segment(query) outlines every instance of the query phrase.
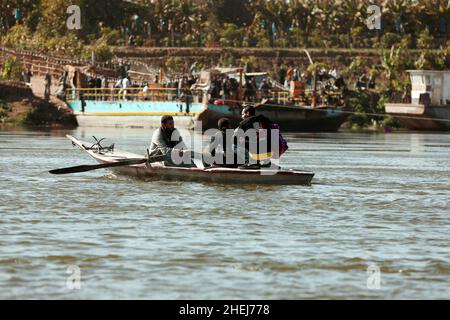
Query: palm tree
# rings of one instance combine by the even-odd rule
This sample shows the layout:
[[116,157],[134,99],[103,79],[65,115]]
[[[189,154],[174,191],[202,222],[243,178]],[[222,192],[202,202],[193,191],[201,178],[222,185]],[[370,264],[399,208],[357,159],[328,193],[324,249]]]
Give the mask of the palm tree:
[[189,0],[176,0],[174,3],[174,7],[175,11],[174,16],[174,29],[178,31],[182,35],[192,35],[197,38],[197,40],[199,43],[202,31],[202,20],[203,18],[201,10],[201,6],[199,1]]
[[317,5],[316,14],[318,14],[318,21],[317,26],[321,34],[328,35],[336,31],[335,29],[336,27],[335,15],[337,12],[335,6],[335,2],[331,0],[321,0],[317,1]]
[[186,33],[201,33],[201,24],[205,19],[204,15],[202,11],[203,8],[202,3],[205,1],[199,0],[178,0],[175,5],[176,12],[176,16],[175,18],[179,31]]
[[293,20],[293,24],[301,30],[304,38],[303,43],[307,46],[309,41],[309,37],[311,34],[315,26],[318,19],[315,14],[319,12],[318,11],[315,0],[291,0],[289,1],[291,15]]
[[449,32],[448,32],[450,21],[450,2],[446,0],[440,0],[439,3],[440,24],[442,25],[444,30],[439,30],[446,35],[446,39],[449,39]]
[[357,26],[366,26],[367,8],[371,5],[371,1],[367,0],[342,0],[340,4],[336,6],[337,18],[338,24],[344,27],[340,30],[344,33],[350,34],[352,28],[354,28]]
[[435,23],[440,21],[438,17],[439,15],[438,11],[439,9],[439,3],[435,3],[441,1],[437,0],[417,0],[413,6],[414,14],[418,22],[418,30],[415,31],[418,32],[428,29],[431,32],[437,24]]
[[416,29],[416,23],[413,11],[414,10],[415,2],[408,0],[391,0],[389,1],[385,0],[382,6],[382,12],[383,20],[385,23],[385,27],[387,31],[398,33],[398,32],[405,33]]
[[11,0],[2,0],[0,3],[0,30],[2,31],[6,31],[14,25],[15,21],[13,14],[13,10],[18,7],[18,5],[17,1]]

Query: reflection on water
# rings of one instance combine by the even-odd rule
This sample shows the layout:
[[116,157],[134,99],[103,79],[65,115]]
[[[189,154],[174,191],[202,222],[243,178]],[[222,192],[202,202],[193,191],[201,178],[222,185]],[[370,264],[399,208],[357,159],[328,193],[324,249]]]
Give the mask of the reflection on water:
[[[266,187],[156,181],[149,183],[112,175],[107,170],[69,176],[49,176],[47,170],[81,164],[93,164],[93,160],[72,146],[64,136],[66,132],[89,141],[91,136],[106,137],[120,149],[143,154],[150,141],[152,131],[137,129],[84,128],[71,131],[30,131],[12,130],[0,132],[0,178],[2,182],[2,195],[0,205],[0,298],[92,298],[181,298],[192,299],[227,298],[257,299],[334,298],[449,298],[450,254],[449,248],[450,134],[392,134],[304,134],[286,135],[291,149],[283,159],[282,166],[315,171],[316,177],[312,187]],[[69,290],[66,285],[69,266],[79,266],[81,274],[81,290]],[[380,267],[380,290],[368,290],[368,266]]]

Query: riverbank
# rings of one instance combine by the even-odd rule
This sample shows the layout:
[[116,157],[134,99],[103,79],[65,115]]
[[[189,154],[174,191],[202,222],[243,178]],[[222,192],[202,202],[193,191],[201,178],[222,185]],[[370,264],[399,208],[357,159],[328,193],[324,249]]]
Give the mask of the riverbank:
[[35,95],[30,87],[23,83],[14,81],[0,81],[0,125],[4,127],[6,126],[37,127],[66,128],[71,128],[76,126],[76,120],[69,108],[61,104],[57,104],[51,101],[47,101]]

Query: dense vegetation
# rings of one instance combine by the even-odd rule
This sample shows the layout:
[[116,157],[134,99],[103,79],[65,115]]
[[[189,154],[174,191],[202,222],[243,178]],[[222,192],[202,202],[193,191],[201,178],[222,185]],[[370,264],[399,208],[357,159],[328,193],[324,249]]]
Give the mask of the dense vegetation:
[[[446,0],[273,0],[135,0],[131,1],[89,0],[1,0],[0,5],[0,31],[1,41],[4,46],[87,59],[95,52],[97,61],[107,61],[113,57],[112,46],[202,47],[219,44],[223,47],[287,48],[368,49],[378,51],[380,64],[369,65],[359,57],[345,63],[341,71],[345,78],[354,81],[362,72],[380,79],[377,89],[377,100],[362,93],[352,96],[351,102],[355,110],[379,112],[382,108],[382,102],[395,93],[403,97],[410,86],[404,71],[408,69],[450,69],[450,1]],[[70,30],[66,27],[67,7],[74,4],[81,6],[82,30]],[[367,27],[368,7],[376,3],[381,9],[381,30],[371,30]],[[245,57],[239,61],[225,53],[221,61],[245,64],[244,58],[251,61],[252,57]],[[170,57],[166,62],[166,69],[175,71],[178,65],[184,65],[183,60],[176,63]],[[5,76],[13,77],[15,73],[12,60],[7,71],[3,70]],[[355,116],[355,123],[367,123],[374,119]],[[20,8],[21,16],[15,17],[15,8]],[[419,50],[411,54],[411,50]]]
[[[0,27],[3,35],[9,32],[16,22],[14,10],[20,8],[23,30],[39,36],[33,46],[46,45],[39,40],[61,37],[64,41],[59,46],[71,45],[77,40],[91,44],[100,41],[111,44],[125,44],[127,37],[132,34],[137,37],[136,44],[143,44],[151,38],[157,46],[204,46],[211,42],[218,42],[224,46],[243,47],[292,47],[387,48],[408,37],[408,47],[429,49],[447,45],[450,33],[450,3],[446,0],[384,0],[380,1],[358,0],[169,0],[137,0],[131,1],[87,0],[2,0],[0,4]],[[80,5],[82,14],[82,29],[75,32],[66,29],[67,9],[70,4]],[[366,10],[373,2],[381,7],[381,30],[369,30],[366,24],[369,14]]]

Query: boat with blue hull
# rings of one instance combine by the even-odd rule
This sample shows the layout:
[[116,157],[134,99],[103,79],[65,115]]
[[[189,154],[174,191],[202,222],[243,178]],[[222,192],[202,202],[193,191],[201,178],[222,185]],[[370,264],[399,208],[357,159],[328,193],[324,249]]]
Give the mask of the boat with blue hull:
[[77,100],[67,102],[76,117],[79,125],[83,127],[93,127],[97,126],[104,127],[129,127],[150,128],[159,127],[161,116],[168,115],[173,116],[178,126],[188,128],[192,128],[197,118],[204,108],[203,103],[191,103],[188,107],[185,103],[179,102],[157,101],[103,101]]
[[[218,119],[225,117],[229,118],[233,126],[237,126],[240,121],[242,107],[236,106],[196,103],[191,103],[188,108],[184,103],[171,102],[129,101],[69,101],[69,105],[77,119],[79,126],[86,127],[100,127],[155,128],[159,126],[161,117],[165,115],[172,115],[178,127],[194,129],[196,121],[200,121],[204,130],[216,127]],[[344,110],[330,107],[319,107],[315,108],[290,106],[275,104],[260,104],[255,106],[258,114],[262,114],[281,126],[284,131],[295,132],[336,132],[349,115]]]
[[[229,118],[233,126],[237,126],[241,120],[242,106],[244,102],[254,105],[258,114],[263,114],[276,123],[286,132],[321,132],[338,131],[342,124],[348,117],[342,97],[337,97],[330,93],[326,99],[308,91],[302,82],[291,83],[291,90],[277,86],[266,92],[256,90],[253,98],[249,101],[244,101],[242,83],[242,71],[238,72],[231,68],[226,77],[239,77],[239,89],[234,96],[225,98],[212,95],[210,90],[212,76],[208,71],[202,74],[196,84],[189,88],[185,88],[182,92],[178,89],[167,88],[159,84],[150,84],[148,88],[71,88],[66,90],[66,102],[73,112],[80,127],[103,127],[154,128],[159,127],[161,117],[167,115],[173,116],[178,127],[191,129],[198,126],[199,121],[203,130],[216,128],[219,118]],[[266,73],[245,74],[245,77],[260,77]]]

